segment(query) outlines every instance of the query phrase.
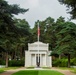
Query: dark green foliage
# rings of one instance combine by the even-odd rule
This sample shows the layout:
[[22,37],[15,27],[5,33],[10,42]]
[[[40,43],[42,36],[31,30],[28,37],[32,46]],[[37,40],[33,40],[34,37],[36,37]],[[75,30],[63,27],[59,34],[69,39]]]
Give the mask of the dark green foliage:
[[[28,9],[24,9],[19,7],[19,5],[15,4],[12,5],[8,4],[8,2],[4,0],[0,0],[0,47],[2,47],[6,52],[5,56],[6,54],[5,58],[6,56],[6,65],[7,63],[6,67],[8,67],[8,55],[12,53],[11,49],[12,50],[13,49],[12,46],[14,44],[18,41],[16,40],[19,40],[19,36],[20,37],[22,33],[20,29],[17,27],[16,27],[13,19],[14,15],[18,15],[19,13],[23,13],[22,14],[26,12],[27,10],[28,12]],[[0,52],[3,52],[2,48],[1,50],[0,48]]]
[[31,37],[32,41],[33,42],[37,41],[37,27],[39,22],[40,30],[40,41],[44,42],[45,43],[49,43],[49,50],[52,50],[52,54],[50,55],[53,55],[57,57],[61,55],[66,55],[68,58],[68,67],[70,67],[70,56],[73,56],[73,58],[76,53],[76,37],[75,39],[76,35],[76,24],[75,24],[71,22],[65,21],[65,18],[61,16],[56,20],[58,21],[54,22],[54,19],[50,17],[49,17],[43,21],[39,21],[35,22],[35,25],[33,29],[32,30],[32,39]]
[[71,61],[71,65],[74,66],[76,66],[76,58],[73,58]]
[[[28,43],[37,41],[37,26],[39,22],[40,28],[40,41],[45,43],[49,43],[49,50],[52,50],[52,54],[58,57],[59,55],[63,55],[63,54],[67,56],[68,56],[69,62],[70,64],[70,55],[71,55],[73,59],[74,55],[76,55],[76,24],[75,24],[71,22],[65,22],[64,17],[62,17],[62,16],[58,18],[56,22],[55,22],[53,18],[49,17],[47,18],[43,21],[39,21],[35,22],[35,25],[33,29],[31,30],[29,25],[27,21],[24,19],[20,20],[22,19],[14,19],[14,15],[18,15],[19,13],[23,13],[27,11],[28,11],[28,9],[24,9],[19,7],[19,6],[15,4],[16,5],[9,5],[7,1],[3,0],[0,0],[0,60],[4,58],[4,61],[6,56],[9,56],[9,57],[7,57],[7,61],[10,57],[12,60],[17,60],[17,58],[23,59],[24,57],[24,51],[27,50],[28,46],[27,47]],[[63,2],[64,3],[67,4],[68,2],[69,1],[69,5],[70,7],[70,5],[72,1],[72,0],[65,0],[66,1],[68,1],[66,2],[67,3]],[[12,64],[17,61],[12,61],[8,63],[11,65],[18,65],[16,64]],[[64,60],[61,61],[65,62]],[[19,64],[21,64],[20,61]],[[61,0],[59,0],[60,1],[61,3]],[[61,62],[60,60],[59,63]],[[63,1],[64,1],[64,0],[62,0]],[[72,5],[71,6],[72,8]]]
[[29,36],[31,34],[30,31],[30,26],[28,22],[24,19],[14,19],[15,25],[17,28],[18,26],[18,30],[19,29],[21,34],[23,35],[21,36]]
[[68,63],[67,65],[68,61],[67,59],[56,59],[54,60],[53,61],[53,67],[68,67]]
[[55,27],[55,31],[56,41],[56,45],[52,53],[53,54],[63,55],[63,54],[67,56],[68,58],[68,67],[70,67],[70,57],[71,55],[75,55],[76,53],[76,37],[75,39],[76,35],[76,25],[74,23],[70,22],[66,22],[58,19],[60,21],[58,22],[57,20],[56,24],[57,24]]
[[76,19],[76,0],[58,0],[60,3],[66,5],[68,7],[68,11],[71,15],[72,20],[73,19]]
[[5,61],[4,60],[0,60],[0,65],[5,65]]
[[26,13],[24,12],[28,11],[28,9],[24,9],[19,7],[20,6],[16,4],[10,5],[9,5],[7,1],[3,0],[0,0],[0,14],[4,14],[7,15],[5,16],[10,15],[9,17],[13,15],[12,14],[18,15],[20,13]]
[[31,37],[32,41],[33,42],[37,41],[37,30],[38,26],[37,28],[39,22],[40,30],[40,41],[45,43],[49,43],[49,49],[52,50],[55,46],[55,41],[56,39],[54,33],[54,27],[53,27],[55,24],[54,19],[50,17],[47,18],[43,21],[39,21],[35,22],[35,25],[33,29],[32,30],[32,39]]
[[[8,63],[9,65],[7,66],[12,67],[17,67],[24,66],[24,62],[25,64],[24,60],[12,60],[8,61]],[[5,65],[5,61],[4,60],[0,60],[0,65]]]
[[17,67],[24,66],[24,60],[12,60],[8,62],[9,65],[7,66],[12,67]]
[[[53,67],[68,67],[68,59],[62,58],[64,59],[54,59],[52,63],[53,63]],[[76,58],[72,58],[74,59],[71,59],[70,65],[72,66],[76,66]]]

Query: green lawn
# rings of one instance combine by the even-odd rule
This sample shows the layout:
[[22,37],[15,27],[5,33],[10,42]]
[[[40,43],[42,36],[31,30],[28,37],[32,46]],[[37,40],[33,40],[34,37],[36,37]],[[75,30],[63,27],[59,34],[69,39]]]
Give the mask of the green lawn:
[[11,75],[65,75],[56,71],[50,70],[22,70],[24,71],[19,71]]
[[0,68],[0,72],[2,70],[6,70],[17,69],[21,67],[9,67],[7,68]]
[[76,68],[73,68],[71,71],[71,72],[76,73]]
[[0,73],[5,72],[4,70],[0,70]]
[[9,67],[7,68],[0,68],[0,73],[5,72],[7,70],[16,69],[20,67]]

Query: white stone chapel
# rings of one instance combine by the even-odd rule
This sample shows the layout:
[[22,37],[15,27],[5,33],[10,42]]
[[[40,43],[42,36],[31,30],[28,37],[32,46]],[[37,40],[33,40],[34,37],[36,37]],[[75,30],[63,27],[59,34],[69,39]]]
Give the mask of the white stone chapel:
[[44,43],[43,43],[39,41],[32,43],[28,43],[28,51],[25,51],[25,67],[38,67],[36,66],[41,67],[52,67],[52,57],[50,56],[49,55],[51,51],[49,51],[49,44],[47,43],[48,44]]

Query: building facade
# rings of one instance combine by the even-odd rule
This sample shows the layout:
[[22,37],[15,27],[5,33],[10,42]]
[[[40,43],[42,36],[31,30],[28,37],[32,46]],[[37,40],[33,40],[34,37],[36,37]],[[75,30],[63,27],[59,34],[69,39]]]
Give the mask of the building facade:
[[49,50],[49,44],[47,42],[47,44],[40,42],[37,42],[33,43],[28,43],[28,51],[25,51],[25,67],[52,67],[52,57],[48,55],[52,52],[50,51]]

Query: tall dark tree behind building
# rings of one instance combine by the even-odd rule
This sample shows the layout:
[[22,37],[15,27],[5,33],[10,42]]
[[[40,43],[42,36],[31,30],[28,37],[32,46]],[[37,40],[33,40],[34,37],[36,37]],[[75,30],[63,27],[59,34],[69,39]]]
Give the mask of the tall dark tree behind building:
[[76,19],[76,0],[58,0],[60,3],[66,5],[67,8],[69,9],[66,11],[69,11],[67,12],[71,14],[71,18],[74,19]]

